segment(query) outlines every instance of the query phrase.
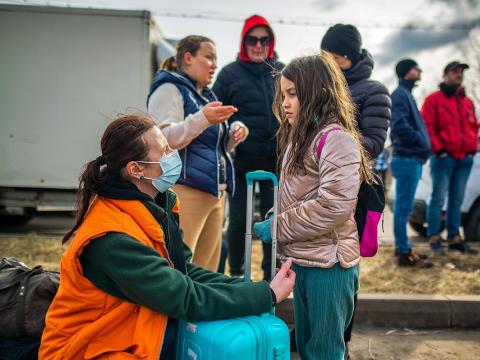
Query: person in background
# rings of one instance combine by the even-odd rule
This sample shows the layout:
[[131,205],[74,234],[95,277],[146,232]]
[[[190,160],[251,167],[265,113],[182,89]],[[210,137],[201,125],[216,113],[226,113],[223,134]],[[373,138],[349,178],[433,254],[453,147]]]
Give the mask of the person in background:
[[159,71],[153,80],[148,101],[148,111],[162,128],[171,147],[179,150],[183,165],[179,181],[174,187],[181,203],[185,204],[180,220],[180,225],[185,234],[185,241],[193,253],[193,263],[213,271],[218,269],[221,251],[222,233],[226,192],[234,193],[234,171],[230,153],[234,148],[248,137],[248,129],[241,121],[235,121],[229,125],[227,121],[237,110],[233,105],[223,106],[208,86],[212,81],[216,68],[217,58],[215,44],[207,37],[191,35],[179,40],[176,55],[164,61],[164,70]]
[[[227,237],[229,244],[229,263],[230,271],[233,276],[242,276],[244,269],[245,244],[244,237],[246,222],[246,173],[255,170],[262,170],[275,172],[276,154],[276,143],[275,136],[278,125],[271,108],[273,100],[275,73],[282,69],[284,65],[278,61],[275,52],[275,38],[272,28],[266,19],[258,15],[253,15],[245,20],[241,35],[240,52],[237,59],[223,68],[220,72],[213,88],[219,99],[225,104],[234,106],[239,110],[229,119],[230,123],[240,120],[250,129],[249,137],[236,148],[234,157],[236,192],[229,197],[230,215]],[[260,210],[262,218],[273,205],[273,188],[271,184],[260,182]],[[265,279],[269,279],[271,275],[271,250],[270,246],[263,244],[263,255],[262,267]]]
[[389,149],[385,148],[384,149],[380,154],[376,160],[375,162],[375,166],[374,167],[377,173],[380,174],[381,179],[384,186],[385,192],[386,195],[387,193],[387,176],[389,168],[390,156],[390,154]]
[[[370,79],[374,66],[374,61],[371,55],[366,49],[362,49],[362,38],[357,28],[349,24],[336,24],[328,29],[321,41],[321,49],[330,52],[345,76],[351,95],[356,107],[356,113],[355,120],[360,132],[361,141],[371,160],[376,160],[384,149],[388,129],[391,116],[391,100],[387,88],[380,82]],[[345,343],[350,342],[355,315],[355,311],[351,323],[345,333]],[[346,358],[349,358],[347,345]],[[355,305],[358,300],[355,296]]]
[[479,125],[472,100],[468,98],[462,84],[465,70],[469,68],[467,64],[454,61],[446,65],[443,72],[443,82],[439,85],[440,89],[426,98],[421,111],[424,118],[432,146],[433,155],[430,159],[430,166],[432,181],[432,193],[427,212],[428,231],[427,231],[431,250],[435,253],[444,253],[440,236],[441,228],[441,215],[447,194],[448,192],[448,200],[446,224],[448,236],[448,250],[469,254],[477,254],[478,251],[468,246],[460,236],[461,216],[461,207],[464,197],[466,184],[473,164],[473,158],[478,149],[478,139]]
[[169,189],[179,177],[182,164],[178,151],[171,149],[161,131],[150,116],[133,114],[120,117],[109,124],[101,139],[101,156],[87,163],[81,176],[78,194],[78,210],[75,225],[63,238],[64,243],[73,236],[61,260],[60,287],[48,311],[39,354],[39,359],[123,359],[170,360],[175,358],[178,319],[189,321],[213,320],[265,313],[271,309],[272,304],[283,301],[293,289],[295,274],[289,267],[291,262],[285,263],[269,285],[266,281],[246,282],[206,270],[191,263],[191,252],[182,240],[182,231],[178,224],[178,218],[181,213],[176,194]]
[[357,111],[355,119],[361,135],[362,144],[372,159],[376,159],[383,151],[391,116],[391,100],[387,88],[380,82],[370,79],[374,66],[374,61],[371,55],[366,49],[362,49],[362,40],[361,35],[355,26],[347,24],[336,24],[328,29],[321,42],[321,49],[331,53],[344,74]]
[[395,255],[398,256],[398,266],[416,266],[422,268],[428,268],[433,266],[426,256],[418,253],[412,249],[407,234],[407,227],[408,219],[412,211],[416,189],[422,173],[422,166],[427,160],[431,153],[431,146],[425,125],[412,94],[413,89],[421,78],[421,70],[416,61],[409,59],[403,59],[397,63],[395,70],[399,80],[399,84],[392,94],[392,116],[390,137],[392,141],[393,153],[391,164],[392,176],[396,178],[394,218]]

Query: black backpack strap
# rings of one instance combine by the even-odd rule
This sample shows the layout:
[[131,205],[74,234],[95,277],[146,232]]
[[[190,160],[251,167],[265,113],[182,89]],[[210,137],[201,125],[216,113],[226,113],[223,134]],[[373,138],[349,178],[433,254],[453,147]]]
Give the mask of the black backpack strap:
[[26,297],[28,286],[28,282],[31,277],[38,274],[43,273],[43,269],[40,265],[21,275],[25,275],[23,279],[20,282],[17,292],[17,300],[18,302],[16,308],[16,328],[17,326],[16,332],[18,337],[22,337],[28,335],[26,334],[25,319],[25,309]]

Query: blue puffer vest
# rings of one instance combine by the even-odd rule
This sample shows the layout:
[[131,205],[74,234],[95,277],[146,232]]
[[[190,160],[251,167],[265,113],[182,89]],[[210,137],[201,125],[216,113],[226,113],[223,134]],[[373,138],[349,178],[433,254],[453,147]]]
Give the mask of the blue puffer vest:
[[[224,123],[220,125],[211,125],[206,129],[186,147],[179,151],[183,164],[181,175],[177,183],[195,188],[219,196],[219,151],[221,151],[226,159],[227,185],[227,191],[232,194],[234,190],[233,168],[233,164],[230,156],[227,151],[228,133],[229,135],[228,123]],[[198,111],[208,102],[217,101],[215,94],[206,87],[203,91],[203,97],[198,93],[193,82],[188,78],[177,73],[162,70],[157,73],[152,83],[148,99],[160,85],[167,83],[172,83],[177,87],[183,98],[184,115],[185,117]],[[224,128],[221,136],[220,126]]]

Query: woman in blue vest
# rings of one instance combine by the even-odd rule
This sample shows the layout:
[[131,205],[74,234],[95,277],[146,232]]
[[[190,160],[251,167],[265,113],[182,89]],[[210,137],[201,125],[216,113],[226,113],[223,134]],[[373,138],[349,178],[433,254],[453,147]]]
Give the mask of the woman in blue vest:
[[233,106],[222,106],[212,91],[207,87],[212,81],[216,68],[216,50],[213,41],[206,37],[192,35],[184,38],[178,43],[176,55],[166,60],[153,81],[147,105],[149,113],[154,117],[164,133],[170,146],[179,150],[183,164],[181,175],[174,189],[178,196],[182,207],[179,226],[183,229],[185,242],[192,250],[194,263],[209,270],[216,271],[220,259],[222,228],[224,214],[225,192],[233,193],[234,189],[233,165],[229,153],[248,136],[248,129],[241,121],[235,122],[229,126],[227,120],[238,110]]

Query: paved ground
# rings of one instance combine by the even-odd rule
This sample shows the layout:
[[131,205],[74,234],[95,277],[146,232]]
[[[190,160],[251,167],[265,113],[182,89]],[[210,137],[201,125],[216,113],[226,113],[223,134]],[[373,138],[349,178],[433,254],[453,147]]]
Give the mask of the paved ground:
[[[397,329],[357,326],[354,331],[351,343],[351,360],[358,360],[461,360],[480,359],[480,329],[474,330],[444,330],[446,329],[425,331],[421,330]],[[292,353],[291,360],[300,359],[297,353]]]

